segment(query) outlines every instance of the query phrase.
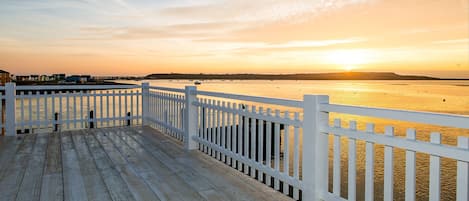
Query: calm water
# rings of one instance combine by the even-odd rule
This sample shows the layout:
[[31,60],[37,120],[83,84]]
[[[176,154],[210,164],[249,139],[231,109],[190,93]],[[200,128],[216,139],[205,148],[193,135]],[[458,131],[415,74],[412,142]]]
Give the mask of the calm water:
[[[215,91],[238,94],[295,99],[301,100],[304,94],[321,94],[330,95],[330,103],[375,107],[448,113],[463,115],[469,115],[469,81],[226,81],[216,80],[214,81],[203,81],[203,84],[198,86],[199,90]],[[341,118],[344,127],[348,127],[348,121],[357,120],[359,130],[364,130],[366,122],[372,122],[376,124],[376,132],[383,133],[384,126],[393,125],[397,136],[405,136],[406,128],[417,128],[417,140],[429,141],[430,132],[441,132],[443,144],[456,145],[457,136],[469,136],[469,130],[433,126],[413,123],[347,115],[331,114],[331,121],[335,118]],[[455,200],[456,166],[456,161],[448,159],[442,159],[441,179],[443,200]],[[427,154],[417,153],[417,200],[423,200],[428,199],[428,189],[429,159]],[[405,185],[405,150],[395,149],[394,185],[395,191],[394,196],[396,200],[404,200]],[[364,142],[357,142],[357,199],[362,201],[364,194],[365,150]],[[376,200],[382,200],[383,168],[383,146],[377,144],[376,148],[375,177],[375,184]],[[341,155],[342,161],[342,196],[347,197],[347,177],[348,139],[342,137],[342,151]],[[186,85],[192,85],[191,81],[173,80],[150,80],[151,86],[161,86],[182,88]],[[330,148],[330,168],[332,163],[332,146]],[[141,83],[132,81],[121,81],[128,83]],[[332,137],[329,144],[332,145]]]

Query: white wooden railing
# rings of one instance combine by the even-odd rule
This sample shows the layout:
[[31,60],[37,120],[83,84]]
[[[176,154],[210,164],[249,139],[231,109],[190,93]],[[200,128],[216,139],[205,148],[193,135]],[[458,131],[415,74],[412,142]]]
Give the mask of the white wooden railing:
[[[156,87],[147,87],[154,90],[149,97],[150,106],[145,106],[145,96],[143,107],[155,108],[148,110],[150,114],[144,114],[151,124],[183,141],[187,150],[198,150],[297,200],[371,200],[380,199],[389,200],[401,199],[393,196],[397,193],[406,194],[401,198],[409,201],[416,200],[420,190],[428,190],[428,200],[453,199],[460,201],[468,201],[469,162],[469,117],[465,116],[374,108],[329,104],[328,96],[316,95],[307,95],[300,101],[203,91],[199,91],[194,87],[179,89]],[[436,132],[428,133],[430,140],[416,140],[416,129],[411,128],[406,131],[406,136],[397,135],[393,126],[386,126],[383,133],[376,132],[375,123],[358,122],[354,120],[347,122],[348,127],[343,127],[341,118],[331,118],[344,115],[352,115],[359,120],[374,118],[386,119],[399,126],[400,122],[413,122],[419,125],[441,126],[445,128],[461,129],[461,136],[457,136],[457,145],[442,144],[441,134]],[[441,169],[443,159],[455,160],[456,176],[452,185],[456,187],[455,197],[441,195],[441,179],[446,178]],[[428,183],[416,183],[417,169],[425,169],[416,165],[418,153],[429,160],[425,166],[429,166]],[[396,177],[402,177],[405,191],[396,193],[394,181]],[[364,171],[364,188],[357,189],[357,172]],[[396,164],[396,153],[403,150],[405,154],[404,163]],[[396,167],[405,169],[403,174],[393,172]],[[359,158],[363,158],[365,165],[358,167]],[[174,123],[178,118],[183,119],[182,123]],[[345,157],[347,170],[343,169]],[[177,112],[170,115],[175,106]],[[383,162],[383,167],[376,166]],[[364,197],[357,197],[360,192]],[[347,175],[345,181],[342,175]]]
[[141,90],[139,85],[76,85],[64,86],[60,85],[44,86],[17,86],[13,83],[7,83],[5,87],[0,88],[3,92],[1,97],[3,104],[0,104],[0,110],[4,114],[1,122],[5,122],[5,127],[1,124],[2,128],[5,128],[6,135],[15,135],[18,133],[33,133],[75,129],[118,126],[133,124],[131,125],[141,124]]
[[[144,82],[141,87],[136,85],[74,86],[17,86],[10,83],[0,88],[1,116],[0,126],[7,136],[19,133],[36,133],[43,129],[48,132],[64,130],[141,124],[153,127],[183,142],[186,150],[198,150],[255,179],[297,200],[399,200],[395,195],[404,194],[403,199],[410,201],[419,199],[423,191],[429,200],[454,199],[461,201],[469,201],[469,117],[464,116],[330,104],[327,95],[305,95],[303,100],[291,100],[202,91],[193,86],[179,89],[151,86]],[[388,119],[386,125],[402,126],[401,122],[417,122],[403,134],[395,131],[395,127],[387,126],[383,129],[377,129],[384,123],[371,118]],[[455,189],[454,198],[449,194],[442,195],[442,179],[453,182],[447,185]],[[422,139],[417,138],[418,126],[433,129],[439,126],[445,128],[424,134]],[[457,137],[457,143],[444,143],[443,132],[452,129],[452,138]],[[418,183],[416,178],[424,169],[428,166],[425,183]],[[454,164],[454,178],[449,178],[448,172],[442,172],[442,167],[450,171],[446,166]],[[397,177],[401,178],[399,185],[406,186],[402,192],[394,182]],[[345,123],[345,115],[353,115],[354,120]],[[358,182],[360,172],[365,172],[363,181]],[[406,155],[400,161],[399,153]],[[447,158],[455,163],[446,163]],[[356,188],[363,183],[365,188]]]
[[153,126],[153,127],[182,141],[184,134],[184,120],[185,98],[184,89],[175,89],[160,87],[149,86],[147,83],[142,84],[143,98],[144,124]]

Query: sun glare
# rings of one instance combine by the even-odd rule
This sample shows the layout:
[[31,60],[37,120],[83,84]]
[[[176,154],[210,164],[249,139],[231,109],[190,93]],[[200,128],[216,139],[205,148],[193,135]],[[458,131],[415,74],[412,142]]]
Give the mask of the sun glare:
[[370,62],[371,60],[371,54],[369,51],[363,50],[335,50],[337,51],[332,51],[325,54],[325,61],[330,64],[334,64],[339,65],[342,69],[347,71],[351,71],[357,68],[358,65],[366,64]]
[[344,68],[344,70],[349,72],[354,70],[355,68],[355,66],[349,65],[345,65]]

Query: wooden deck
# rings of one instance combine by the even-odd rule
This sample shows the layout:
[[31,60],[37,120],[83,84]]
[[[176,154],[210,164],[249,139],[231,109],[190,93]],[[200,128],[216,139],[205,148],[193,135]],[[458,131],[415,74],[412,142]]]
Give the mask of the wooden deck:
[[143,200],[147,201],[158,200],[172,200],[176,201],[193,200],[291,200],[282,194],[197,151],[189,152],[184,151],[181,143],[170,138],[149,127],[117,127],[89,130],[70,131],[52,134],[45,134],[29,135],[18,137],[0,137],[0,200],[94,200],[98,201],[115,200]]

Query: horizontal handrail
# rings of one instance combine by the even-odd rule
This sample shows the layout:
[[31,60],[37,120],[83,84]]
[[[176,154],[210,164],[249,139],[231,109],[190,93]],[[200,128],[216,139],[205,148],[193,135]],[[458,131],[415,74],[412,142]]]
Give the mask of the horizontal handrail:
[[302,101],[286,99],[273,98],[256,96],[241,95],[235,94],[230,94],[217,92],[201,91],[197,91],[197,95],[209,96],[214,97],[224,98],[237,100],[241,100],[260,103],[264,103],[268,104],[285,106],[290,107],[301,108],[303,107],[303,103]]
[[140,88],[140,85],[32,85],[34,86],[28,85],[29,86],[24,85],[26,86],[16,86],[16,90],[96,90],[117,89],[129,89]]
[[150,86],[149,89],[158,90],[164,91],[168,91],[180,93],[185,93],[185,90],[183,89],[174,88],[164,87],[160,87]]
[[355,115],[373,117],[396,120],[428,124],[451,127],[461,128],[465,129],[469,129],[469,117],[467,116],[437,113],[423,112],[400,110],[387,109],[379,108],[373,108],[354,106],[343,105],[333,104],[320,104],[320,110],[323,112],[332,112]]
[[208,104],[196,102],[192,103],[196,106],[200,106],[205,108],[216,109],[216,110],[231,113],[235,113],[249,118],[260,119],[270,122],[285,124],[298,127],[302,127],[303,122],[299,120],[293,120],[289,118],[273,116],[269,116],[265,114],[261,114],[249,112],[245,110],[236,109]]
[[332,133],[338,136],[344,136],[363,141],[390,146],[407,150],[439,156],[453,159],[461,161],[469,162],[469,158],[468,151],[457,147],[440,144],[435,144],[425,141],[411,140],[394,136],[388,136],[380,134],[369,133],[361,131],[350,130],[339,128],[329,127],[327,128],[322,128],[321,131],[323,134],[327,134]]

